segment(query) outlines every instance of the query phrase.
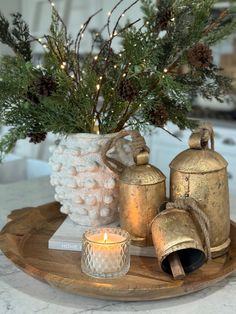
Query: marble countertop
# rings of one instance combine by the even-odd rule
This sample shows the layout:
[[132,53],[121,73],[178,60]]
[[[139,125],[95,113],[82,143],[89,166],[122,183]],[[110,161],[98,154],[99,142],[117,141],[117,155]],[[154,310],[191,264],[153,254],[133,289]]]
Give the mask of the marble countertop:
[[[139,302],[125,302],[97,300],[76,295],[69,294],[38,281],[16,268],[1,252],[0,255],[0,314],[31,314],[35,313],[48,314],[69,314],[88,313],[86,314],[111,312],[114,313],[134,313],[138,312],[147,313],[176,314],[190,313],[213,314],[221,313],[236,314],[236,273],[219,283],[202,291],[185,296],[161,301]],[[53,189],[49,183],[49,178],[45,177],[44,178],[36,179],[12,184],[0,185],[0,226],[3,227],[11,210],[28,206],[36,206],[53,200]],[[231,218],[236,221],[236,198],[231,198]]]

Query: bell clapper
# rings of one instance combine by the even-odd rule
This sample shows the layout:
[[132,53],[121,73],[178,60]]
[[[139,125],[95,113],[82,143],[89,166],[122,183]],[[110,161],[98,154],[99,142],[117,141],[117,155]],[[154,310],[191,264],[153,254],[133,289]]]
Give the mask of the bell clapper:
[[174,279],[176,280],[180,280],[184,278],[185,276],[185,272],[184,270],[178,254],[179,253],[173,252],[168,257],[168,259],[172,273]]

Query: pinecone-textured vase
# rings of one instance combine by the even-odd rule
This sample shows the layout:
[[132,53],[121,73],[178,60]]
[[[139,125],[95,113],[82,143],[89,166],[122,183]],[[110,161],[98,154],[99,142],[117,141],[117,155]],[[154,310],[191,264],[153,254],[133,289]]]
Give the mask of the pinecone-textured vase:
[[[52,168],[51,183],[55,188],[55,199],[62,204],[61,212],[68,214],[73,221],[81,225],[88,226],[102,226],[116,221],[118,217],[118,184],[117,182],[118,176],[109,169],[103,162],[101,156],[101,152],[105,144],[114,134],[105,135],[89,134],[74,134],[60,140],[60,145],[51,148],[52,156],[49,161]],[[110,151],[110,156],[129,165],[133,163],[131,151],[128,141],[120,140],[116,146],[116,148]]]

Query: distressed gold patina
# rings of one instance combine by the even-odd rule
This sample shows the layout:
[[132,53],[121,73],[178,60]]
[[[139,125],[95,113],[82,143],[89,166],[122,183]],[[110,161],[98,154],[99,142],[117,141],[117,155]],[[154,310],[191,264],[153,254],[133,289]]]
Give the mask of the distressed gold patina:
[[201,267],[206,260],[206,256],[198,230],[193,220],[192,216],[188,211],[181,209],[174,208],[162,211],[154,220],[151,227],[154,246],[160,267],[164,272],[171,273],[168,257],[173,253],[177,253],[179,257],[184,270],[187,273],[192,272]]
[[158,213],[160,205],[164,202],[166,198],[165,177],[161,171],[148,163],[149,159],[149,153],[144,151],[137,155],[135,159],[136,165],[134,165],[125,169],[120,176],[120,220],[121,228],[129,232],[132,240],[132,244],[138,246],[148,246],[152,245],[152,239],[150,227],[151,222]]
[[[192,133],[189,140],[190,149],[184,151],[175,157],[170,166],[171,171],[170,176],[170,197],[172,201],[182,197],[191,197],[195,199],[200,207],[208,216],[210,223],[210,238],[212,257],[216,257],[225,253],[228,249],[230,242],[229,236],[230,230],[229,192],[228,187],[227,166],[227,162],[221,155],[214,151],[214,136],[212,128],[208,126],[203,126]],[[208,148],[208,141],[211,137],[211,149]]]

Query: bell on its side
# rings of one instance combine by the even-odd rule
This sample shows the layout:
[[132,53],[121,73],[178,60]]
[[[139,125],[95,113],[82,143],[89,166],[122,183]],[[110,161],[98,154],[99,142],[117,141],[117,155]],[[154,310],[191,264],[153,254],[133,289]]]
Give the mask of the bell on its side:
[[172,270],[169,258],[172,253],[176,253],[179,257],[181,263],[185,273],[189,273],[193,272],[202,266],[207,260],[201,239],[190,212],[183,209],[173,207],[172,209],[167,209],[158,214],[158,216],[154,219],[151,227],[153,240],[157,257],[160,268],[165,272],[171,274]]
[[120,220],[121,228],[129,232],[132,240],[132,244],[138,246],[152,246],[151,223],[152,221],[157,214],[160,206],[166,199],[165,175],[160,170],[148,163],[149,159],[149,155],[146,151],[139,154],[135,159],[136,165],[125,168],[121,175],[119,180],[120,196]]
[[[223,255],[228,249],[230,242],[229,233],[230,235],[230,222],[229,199],[228,181],[227,172],[227,162],[221,155],[214,151],[214,136],[212,128],[207,125],[201,127],[192,133],[189,140],[189,144],[190,148],[182,152],[174,158],[170,165],[170,200],[174,201],[179,198],[184,197],[191,197],[195,199],[210,221],[210,234],[211,252],[213,258]],[[211,149],[208,148],[208,140],[211,139]]]

